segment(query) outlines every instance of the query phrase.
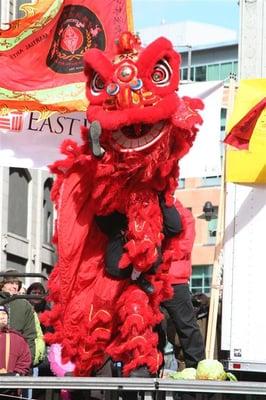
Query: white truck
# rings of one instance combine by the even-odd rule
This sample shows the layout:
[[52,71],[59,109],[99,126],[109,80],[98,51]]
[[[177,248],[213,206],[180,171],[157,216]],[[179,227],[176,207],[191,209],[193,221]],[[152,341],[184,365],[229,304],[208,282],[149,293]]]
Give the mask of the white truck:
[[225,206],[225,222],[223,256],[223,289],[222,312],[222,328],[221,349],[228,352],[228,369],[240,371],[266,372],[266,237],[265,233],[266,221],[266,184],[244,184],[226,183]]

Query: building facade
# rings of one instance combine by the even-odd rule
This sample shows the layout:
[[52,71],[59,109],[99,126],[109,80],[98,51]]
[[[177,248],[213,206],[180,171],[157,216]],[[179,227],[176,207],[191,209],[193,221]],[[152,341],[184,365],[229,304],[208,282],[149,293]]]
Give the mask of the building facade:
[[[0,167],[0,232],[1,236],[0,270],[16,269],[20,272],[35,272],[47,274],[50,273],[55,261],[55,253],[52,241],[54,214],[53,206],[50,199],[50,195],[53,179],[48,171],[40,170],[33,170],[11,167]],[[30,283],[29,279],[25,281],[26,287]]]
[[[180,188],[176,191],[176,195],[181,202],[188,208],[190,209],[195,219],[196,235],[195,241],[192,254],[192,276],[190,282],[190,288],[193,293],[202,293],[209,294],[211,289],[212,271],[215,250],[219,205],[221,176],[209,176],[207,177],[185,178],[182,182],[182,189]],[[206,218],[203,210],[205,205],[209,201],[213,207],[213,213],[209,222]]]
[[[220,138],[222,143],[225,133],[228,82],[231,74],[238,75],[238,41],[236,32],[220,27],[188,21],[174,24],[164,24],[160,26],[140,30],[140,36],[145,45],[160,36],[165,36],[171,40],[174,46],[181,56],[181,68],[180,75],[181,83],[193,82],[214,81],[220,80],[224,81],[224,100],[221,110],[221,127]],[[211,289],[212,271],[214,260],[220,196],[221,176],[199,176],[180,179],[176,195],[183,204],[192,211],[195,218],[196,228],[196,237],[192,255],[192,261],[193,271],[190,283],[192,293],[204,293],[209,294]],[[203,209],[206,202],[210,202],[213,208],[213,213],[210,221],[206,220]],[[216,157],[221,157],[222,164],[223,148],[221,144],[221,153]]]

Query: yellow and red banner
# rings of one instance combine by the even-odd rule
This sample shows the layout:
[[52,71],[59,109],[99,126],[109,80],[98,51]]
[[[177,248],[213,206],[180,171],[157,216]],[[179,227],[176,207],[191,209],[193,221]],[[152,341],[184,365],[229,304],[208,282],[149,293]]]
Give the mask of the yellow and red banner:
[[133,30],[132,21],[131,0],[39,0],[35,5],[30,4],[22,6],[27,13],[26,18],[12,22],[9,29],[0,31],[0,113],[5,114],[10,111],[39,111],[43,113],[56,111],[61,112],[84,111],[88,105],[85,96],[85,81],[83,73],[83,55],[89,48],[98,48],[109,53],[114,53],[116,48],[115,41],[123,31]]
[[234,109],[227,128],[228,134],[224,142],[239,149],[239,150],[231,148],[227,149],[226,176],[227,181],[238,183],[247,183],[266,184],[266,79],[247,79],[249,80],[241,80],[235,101]]

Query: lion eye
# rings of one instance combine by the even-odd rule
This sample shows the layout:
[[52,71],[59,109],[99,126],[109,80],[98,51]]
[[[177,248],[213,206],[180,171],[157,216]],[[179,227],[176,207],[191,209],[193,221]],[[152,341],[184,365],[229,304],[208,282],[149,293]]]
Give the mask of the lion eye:
[[101,93],[105,86],[105,84],[103,80],[99,74],[97,73],[95,73],[92,79],[91,84],[91,90],[94,95],[99,95]]
[[172,70],[167,60],[165,59],[161,59],[163,60],[158,61],[156,65],[154,67],[153,71],[151,75],[151,78],[154,84],[159,87],[161,86],[165,86],[169,84],[172,74]]

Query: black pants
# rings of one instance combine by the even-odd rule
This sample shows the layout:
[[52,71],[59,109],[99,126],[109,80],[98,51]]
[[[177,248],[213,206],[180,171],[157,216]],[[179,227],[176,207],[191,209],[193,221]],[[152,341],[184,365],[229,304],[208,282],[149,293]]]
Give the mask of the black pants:
[[123,269],[119,268],[119,262],[123,254],[124,238],[122,233],[118,232],[118,233],[111,237],[107,245],[105,256],[105,260],[106,272],[113,277],[117,279],[123,279],[130,278],[133,268],[131,265]]
[[174,294],[172,298],[162,303],[162,305],[167,311],[175,327],[176,332],[178,335],[184,355],[186,367],[192,367],[196,368],[199,361],[205,359],[205,349],[203,340],[194,312],[191,299],[191,295],[187,284],[178,284],[173,286]]
[[[117,279],[125,279],[130,277],[133,269],[131,265],[124,269],[120,269],[118,265],[123,253],[123,248],[125,241],[122,231],[127,229],[127,220],[126,216],[117,212],[111,214],[106,216],[97,216],[96,221],[101,230],[109,237],[109,241],[107,245],[105,257],[105,264],[107,273],[111,276]],[[166,206],[164,199],[160,199],[160,206],[163,218],[163,232],[166,237],[172,237],[180,233],[182,229],[182,224],[180,215],[175,206],[169,207]],[[162,260],[160,247],[158,250],[158,257],[155,263],[151,267],[148,273],[155,273]]]
[[[123,269],[119,268],[119,262],[122,256],[123,252],[124,239],[122,234],[118,233],[108,241],[105,257],[105,264],[107,273],[111,276],[117,279],[123,279],[130,278],[132,273],[133,267],[130,265]],[[159,265],[161,264],[162,260],[161,250],[162,249],[158,248],[158,257],[156,261],[146,273],[151,274],[155,274]]]

